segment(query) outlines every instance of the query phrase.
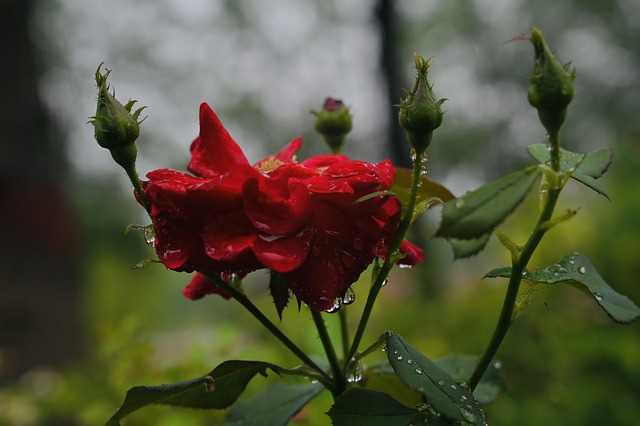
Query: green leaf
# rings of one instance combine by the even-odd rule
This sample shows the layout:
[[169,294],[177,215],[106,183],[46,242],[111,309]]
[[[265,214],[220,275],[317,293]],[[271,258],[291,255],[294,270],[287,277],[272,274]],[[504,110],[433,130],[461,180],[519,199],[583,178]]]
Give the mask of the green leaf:
[[430,406],[437,412],[449,419],[471,424],[486,423],[486,415],[473,395],[469,390],[457,383],[454,378],[395,333],[388,331],[384,333],[387,346],[386,352],[390,364],[395,372],[409,388],[423,392]]
[[[431,198],[436,198],[446,202],[455,199],[452,193],[442,185],[421,175],[421,184],[418,190],[416,201],[416,205]],[[397,167],[393,184],[390,191],[396,194],[404,205],[408,204],[412,180],[412,169]],[[435,204],[431,204],[427,207],[430,207]]]
[[478,253],[483,250],[487,243],[492,233],[487,233],[478,238],[472,239],[466,239],[448,238],[447,240],[452,247],[455,259],[460,259],[469,257],[474,255]]
[[440,237],[462,239],[477,239],[489,233],[509,215],[522,201],[533,183],[543,170],[536,165],[521,170],[502,177],[460,197],[454,201],[450,201],[445,204],[442,215],[442,221],[436,235]]
[[327,413],[331,418],[333,426],[406,426],[413,422],[415,418],[420,416],[420,412],[416,409],[407,407],[397,402],[386,393],[363,388],[353,388],[344,393],[336,399],[335,403]]
[[[473,392],[473,394],[477,401],[482,404],[487,404],[493,401],[497,398],[499,392],[505,388],[504,379],[501,372],[501,364],[495,361],[485,372],[476,388]],[[470,378],[477,364],[479,357],[471,355],[453,354],[446,357],[433,360],[437,365],[459,382],[467,380]]]
[[368,389],[382,391],[390,395],[393,399],[407,406],[416,406],[423,402],[423,397],[422,392],[409,389],[395,373],[388,361],[384,361],[379,363],[374,364],[367,367],[364,374],[363,381]]
[[252,397],[234,404],[225,419],[223,426],[256,426],[271,425],[276,426],[288,424],[289,420],[293,417],[312,399],[325,389],[321,384],[275,384],[268,387],[258,394]]
[[[586,154],[580,154],[561,149],[561,171],[568,174],[575,167],[570,177],[589,187],[604,196],[609,198],[605,192],[603,187],[597,179],[603,175],[608,169],[612,162],[612,151],[607,148],[602,148]],[[546,144],[534,144],[526,148],[531,156],[539,162],[544,164],[550,161],[550,155]]]
[[[580,253],[574,253],[561,259],[555,264],[543,269],[537,268],[535,274],[526,270],[523,279],[532,283],[551,284],[569,284],[591,296],[613,321],[624,324],[629,323],[640,315],[640,309],[627,297],[618,293],[609,286],[598,273],[589,259]],[[492,270],[484,277],[510,277],[512,269],[503,267]]]
[[223,362],[207,375],[183,382],[156,386],[138,386],[130,389],[127,393],[123,404],[109,420],[107,426],[118,426],[121,419],[140,408],[152,404],[169,405],[190,408],[217,409],[225,408],[233,404],[249,382],[256,374],[267,375],[267,368],[277,372],[279,367],[269,363],[256,361],[237,361],[233,360]]

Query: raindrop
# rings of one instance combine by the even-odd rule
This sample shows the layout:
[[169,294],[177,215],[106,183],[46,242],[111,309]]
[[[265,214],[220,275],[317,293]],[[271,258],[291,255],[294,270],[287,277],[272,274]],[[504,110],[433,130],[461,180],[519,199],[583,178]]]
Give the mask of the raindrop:
[[465,204],[464,200],[463,200],[460,199],[455,202],[455,206],[458,210],[459,209],[463,208]]
[[467,399],[468,399],[466,395],[462,395],[461,400],[463,401],[467,401]]
[[416,368],[415,371],[417,374],[421,375],[422,373],[422,369],[420,368]]
[[413,362],[413,360],[412,359],[408,359],[407,362],[408,364],[412,364]]
[[353,239],[352,243],[355,250],[360,251],[364,249],[365,245],[365,243],[364,238],[360,235],[356,235]]
[[341,256],[342,260],[342,262],[346,268],[351,268],[354,266],[355,262],[355,257],[351,254],[347,252],[343,251]]
[[384,279],[381,286],[384,287],[386,284],[387,286],[388,281],[388,277]]
[[458,387],[454,384],[452,384],[450,385],[451,389],[452,389],[456,390],[457,388]]
[[428,407],[429,406],[425,403],[420,403],[416,405],[416,409],[421,412],[423,412],[427,411]]
[[598,301],[602,301],[603,300],[603,296],[602,294],[598,292],[594,292],[593,294],[594,298]]
[[575,264],[575,260],[571,259],[569,259],[569,264],[573,265]]
[[342,302],[344,305],[348,305],[353,303],[355,300],[355,293],[354,291],[350,286],[345,293],[343,297]]
[[412,148],[410,153],[410,157],[412,161],[416,161],[417,157],[417,153],[416,153],[415,149]]
[[386,344],[383,344],[381,348],[382,352],[386,352],[387,348]]
[[502,363],[500,361],[496,361],[495,363],[494,361],[493,367],[496,369],[501,369],[502,367]]
[[586,274],[586,268],[584,266],[580,266],[578,269],[578,272],[581,274]]
[[404,269],[411,269],[412,267],[412,265],[406,264],[398,264],[399,268]]
[[315,257],[319,257],[320,255],[320,248],[316,246],[313,246],[311,250],[312,255]]
[[403,356],[400,354],[401,355],[397,355],[397,359],[398,361],[402,361],[403,360]]
[[439,380],[438,383],[438,385],[443,386],[445,385],[445,381],[443,380]]
[[361,381],[363,376],[362,373],[363,368],[362,363],[359,359],[358,361],[352,364],[353,365],[353,369],[347,378],[348,383],[355,383]]
[[470,411],[465,409],[461,409],[460,412],[461,414],[465,419],[466,420],[471,423],[474,424],[477,422],[476,416]]
[[324,312],[330,313],[334,313],[338,311],[341,308],[342,304],[342,299],[341,297],[337,297],[334,301],[332,306]]

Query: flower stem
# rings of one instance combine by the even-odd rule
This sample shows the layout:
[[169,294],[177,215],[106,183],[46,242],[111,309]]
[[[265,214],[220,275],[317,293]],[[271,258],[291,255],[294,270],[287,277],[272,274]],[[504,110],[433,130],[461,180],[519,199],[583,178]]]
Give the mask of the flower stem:
[[332,370],[334,387],[330,389],[334,397],[341,395],[346,389],[347,384],[345,375],[343,372],[338,359],[323,318],[321,313],[311,309],[313,319],[317,329],[328,360]]
[[339,315],[341,335],[342,347],[343,351],[343,355],[346,360],[349,350],[349,336],[348,323],[347,310],[344,305],[339,311]]
[[332,382],[332,378],[320,367],[312,360],[274,324],[242,293],[214,274],[204,272],[200,272],[207,278],[216,284],[220,288],[229,294],[245,308],[266,328],[305,364],[318,372],[324,378],[323,384],[328,388]]
[[[512,255],[512,270],[500,315],[493,335],[486,349],[469,380],[469,388],[473,391],[477,386],[485,372],[491,363],[514,319],[513,313],[523,275],[528,263],[544,235],[549,228],[547,224],[551,218],[563,185],[555,179],[557,185],[550,188],[539,217],[533,230],[518,256]],[[560,175],[560,165],[559,134],[549,135],[550,152],[551,158],[550,163],[552,170],[556,177]]]
[[405,213],[400,222],[397,234],[390,248],[387,256],[371,288],[350,349],[346,358],[345,356],[345,365],[344,369],[346,369],[351,359],[357,351],[365,330],[378,294],[386,280],[391,269],[396,261],[395,254],[398,250],[412,221],[423,167],[422,158],[424,152],[416,153],[413,163],[412,181],[409,200],[406,209]]

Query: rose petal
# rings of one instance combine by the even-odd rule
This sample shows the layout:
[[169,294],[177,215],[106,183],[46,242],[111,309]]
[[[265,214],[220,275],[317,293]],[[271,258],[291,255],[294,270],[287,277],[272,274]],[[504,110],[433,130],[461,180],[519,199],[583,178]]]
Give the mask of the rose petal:
[[200,273],[196,273],[188,284],[183,288],[183,294],[188,298],[192,300],[198,300],[209,294],[217,294],[228,300],[231,296],[223,290],[222,290],[202,274]]

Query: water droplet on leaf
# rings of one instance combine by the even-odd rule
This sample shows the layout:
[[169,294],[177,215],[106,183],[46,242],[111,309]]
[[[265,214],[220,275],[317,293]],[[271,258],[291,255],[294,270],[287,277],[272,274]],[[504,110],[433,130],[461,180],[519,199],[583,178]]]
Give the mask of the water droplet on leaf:
[[415,371],[417,374],[421,375],[422,373],[422,369],[420,368],[416,368]]
[[459,209],[463,208],[465,204],[464,200],[458,200],[455,202],[455,206],[458,210]]
[[603,300],[603,296],[602,294],[598,292],[594,292],[593,294],[594,298],[598,301],[602,301]]
[[586,268],[584,266],[580,266],[578,269],[578,272],[581,274],[586,274]]

